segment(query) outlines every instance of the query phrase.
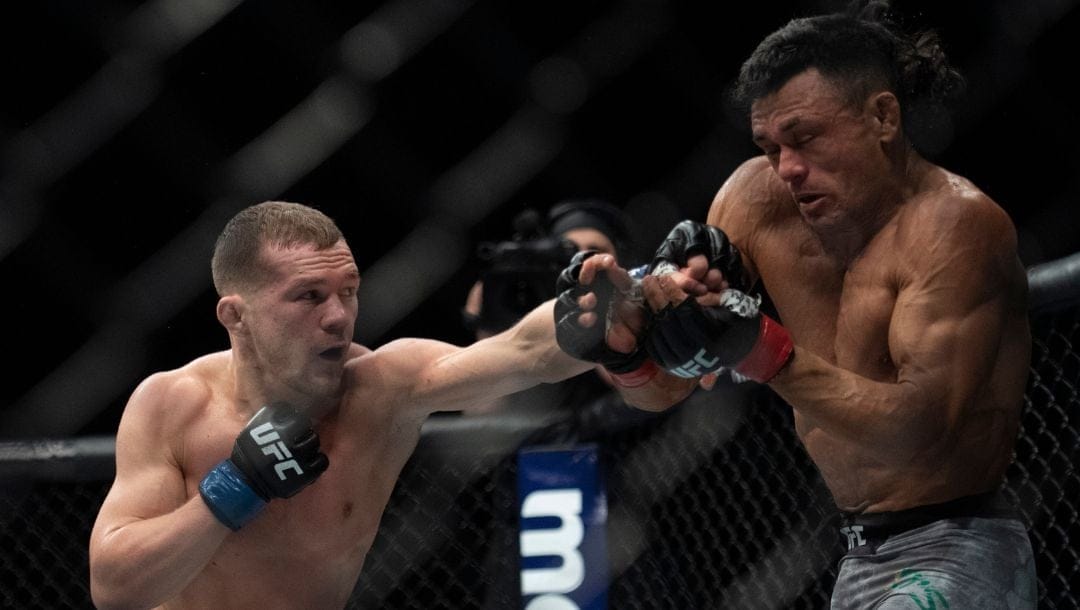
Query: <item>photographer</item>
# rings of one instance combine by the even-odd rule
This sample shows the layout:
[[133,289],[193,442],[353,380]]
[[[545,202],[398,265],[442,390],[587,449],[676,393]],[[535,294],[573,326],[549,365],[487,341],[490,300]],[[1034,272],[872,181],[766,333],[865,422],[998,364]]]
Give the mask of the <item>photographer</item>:
[[621,210],[606,201],[593,199],[566,200],[552,207],[543,222],[535,210],[527,209],[515,218],[514,240],[495,244],[483,243],[478,248],[478,255],[486,268],[469,293],[463,311],[464,322],[478,340],[508,328],[524,314],[540,303],[554,297],[555,279],[577,251],[592,250],[620,257],[625,249],[627,233],[625,219]]
[[[554,297],[556,278],[577,251],[592,250],[621,257],[628,249],[626,220],[622,210],[605,201],[596,199],[574,199],[558,202],[544,217],[530,208],[516,217],[514,239],[506,242],[480,244],[477,255],[485,265],[481,277],[470,290],[463,309],[463,321],[478,340],[509,328],[524,314],[537,305]],[[606,370],[598,367],[596,375],[584,375],[556,384],[540,386],[507,398],[503,402],[513,402],[515,411],[531,408],[546,414],[558,408],[577,408],[610,391]]]

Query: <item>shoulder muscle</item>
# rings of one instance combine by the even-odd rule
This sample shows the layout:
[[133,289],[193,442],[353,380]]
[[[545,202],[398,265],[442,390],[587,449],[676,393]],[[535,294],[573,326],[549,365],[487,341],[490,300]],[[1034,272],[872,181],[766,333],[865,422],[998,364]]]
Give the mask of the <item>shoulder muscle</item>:
[[718,227],[726,233],[743,255],[744,263],[753,278],[758,276],[754,262],[757,239],[761,232],[772,227],[795,210],[790,204],[790,196],[765,157],[757,156],[744,162],[733,172],[720,188],[711,205],[707,220],[708,224]]

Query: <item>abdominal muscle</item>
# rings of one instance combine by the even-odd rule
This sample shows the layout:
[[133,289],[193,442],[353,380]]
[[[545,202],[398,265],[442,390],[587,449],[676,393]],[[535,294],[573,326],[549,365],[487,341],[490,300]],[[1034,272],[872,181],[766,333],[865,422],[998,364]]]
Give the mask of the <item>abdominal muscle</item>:
[[796,430],[808,453],[817,466],[839,509],[852,513],[893,511],[944,502],[960,497],[989,491],[999,486],[1011,456],[1011,441],[1016,431],[1014,419],[990,410],[973,413],[962,430],[950,439],[944,439],[906,463],[886,462],[881,458],[880,448],[869,449],[831,435],[820,427],[813,426],[795,410]]

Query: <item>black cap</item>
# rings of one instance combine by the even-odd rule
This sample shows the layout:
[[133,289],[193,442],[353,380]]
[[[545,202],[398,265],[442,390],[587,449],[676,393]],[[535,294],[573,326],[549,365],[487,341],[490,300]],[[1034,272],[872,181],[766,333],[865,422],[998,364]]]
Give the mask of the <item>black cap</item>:
[[609,238],[617,248],[621,247],[627,236],[627,228],[622,210],[605,201],[597,199],[585,199],[581,200],[567,200],[552,207],[548,214],[549,234],[557,236],[573,229],[582,228],[591,228],[599,231]]

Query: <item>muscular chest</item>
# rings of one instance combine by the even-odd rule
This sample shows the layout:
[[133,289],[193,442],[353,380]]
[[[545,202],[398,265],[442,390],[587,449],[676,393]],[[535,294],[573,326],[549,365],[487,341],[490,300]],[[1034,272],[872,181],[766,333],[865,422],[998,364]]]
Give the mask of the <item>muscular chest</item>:
[[[227,540],[224,555],[265,558],[267,562],[283,566],[331,554],[341,558],[343,568],[351,564],[359,565],[375,536],[383,509],[405,458],[397,455],[392,448],[409,442],[395,426],[392,418],[373,413],[358,413],[342,417],[331,426],[319,426],[320,446],[329,459],[330,467],[314,482],[289,499],[272,499],[258,517]],[[224,426],[218,425],[190,431],[185,445],[183,470],[189,497],[198,496],[198,485],[205,473],[230,454],[236,436],[241,430],[241,424]]]
[[813,236],[800,236],[799,240],[786,239],[778,240],[759,264],[759,272],[783,322],[798,343],[839,366],[879,380],[894,377],[896,372],[889,353],[889,330],[895,307],[898,284],[895,263],[889,256],[884,237],[871,242],[860,258],[846,268],[842,268],[823,252]]

